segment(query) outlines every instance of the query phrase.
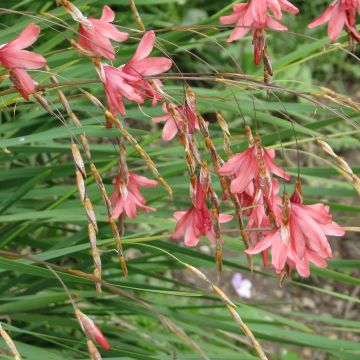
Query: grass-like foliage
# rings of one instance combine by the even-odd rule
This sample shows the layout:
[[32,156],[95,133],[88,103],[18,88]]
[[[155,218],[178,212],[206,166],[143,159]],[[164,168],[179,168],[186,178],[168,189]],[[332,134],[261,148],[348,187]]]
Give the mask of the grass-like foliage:
[[[308,29],[307,25],[323,12],[331,1],[292,1],[301,10],[297,16],[293,7],[280,21],[289,31],[273,24],[264,32],[251,23],[254,30],[239,36],[238,28],[225,17],[232,13],[231,1],[179,0],[58,0],[0,1],[1,35],[0,46],[0,271],[0,359],[35,360],[106,359],[173,360],[338,359],[351,360],[360,359],[360,323],[354,314],[359,308],[359,282],[358,240],[360,211],[359,146],[359,59],[356,52],[357,26],[346,22],[342,34],[332,27],[329,40],[323,27]],[[11,41],[29,25],[32,32],[42,31],[26,50],[39,54],[34,63],[23,64],[28,55],[11,50]],[[328,206],[337,225],[304,221],[301,211],[318,202]],[[99,19],[106,4],[115,12],[115,20],[106,12],[106,32],[118,37],[110,45],[91,32],[105,30],[90,18]],[[242,160],[223,166],[234,154],[255,150],[238,173],[234,169]],[[323,243],[316,249],[318,231],[346,236],[328,238],[333,257]],[[232,287],[239,272],[249,291],[241,298]],[[299,259],[286,248],[307,243]],[[266,267],[259,253],[272,246]],[[316,207],[314,217],[322,218],[329,209]],[[275,151],[275,163],[268,167],[264,159]],[[262,209],[263,220],[254,223],[253,212]],[[269,236],[280,241],[259,248]],[[256,197],[249,189],[249,181],[258,190]],[[187,210],[188,224],[181,216]],[[306,264],[310,257],[316,266]],[[339,6],[335,15],[343,16]]]

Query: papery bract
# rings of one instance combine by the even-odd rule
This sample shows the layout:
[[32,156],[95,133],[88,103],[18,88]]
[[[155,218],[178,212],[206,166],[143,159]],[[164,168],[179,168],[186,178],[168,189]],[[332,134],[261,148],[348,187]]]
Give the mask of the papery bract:
[[25,69],[38,69],[42,67],[47,63],[44,57],[40,55],[23,49],[32,45],[38,38],[41,28],[33,23],[31,23],[13,40],[6,44],[0,46],[0,64],[9,69],[10,69],[10,78],[22,96],[27,100],[29,100],[29,95],[35,92],[35,83],[31,76],[26,73]]
[[325,10],[326,11],[307,26],[310,28],[312,28],[328,23],[328,36],[331,41],[335,41],[339,36],[342,30],[345,29],[356,41],[360,42],[360,35],[356,28],[356,12],[360,13],[360,1],[356,0],[336,0]]
[[113,180],[115,187],[113,192],[110,197],[110,200],[113,207],[112,217],[117,218],[124,214],[131,218],[135,218],[137,215],[137,211],[139,210],[147,212],[150,211],[156,211],[156,209],[146,205],[146,200],[140,192],[140,187],[154,187],[158,186],[158,182],[154,181],[142,176],[130,172],[128,182],[127,184],[123,183],[120,174]]
[[[198,178],[196,189],[195,202],[188,211],[180,211],[174,213],[174,217],[177,222],[176,229],[172,236],[174,239],[178,240],[184,238],[185,245],[191,247],[197,245],[201,236],[206,236],[210,241],[215,242],[215,234],[211,218],[211,213],[206,204],[206,194]],[[232,220],[233,216],[225,214],[219,214],[219,222],[224,223]]]
[[129,33],[121,32],[110,22],[113,22],[115,18],[115,14],[107,4],[103,9],[102,15],[100,19],[87,18],[91,25],[91,27],[86,24],[79,23],[79,29],[78,33],[79,37],[79,44],[83,47],[89,49],[95,56],[104,57],[110,60],[115,60],[115,50],[111,43],[110,39],[118,42],[122,42],[128,39]]

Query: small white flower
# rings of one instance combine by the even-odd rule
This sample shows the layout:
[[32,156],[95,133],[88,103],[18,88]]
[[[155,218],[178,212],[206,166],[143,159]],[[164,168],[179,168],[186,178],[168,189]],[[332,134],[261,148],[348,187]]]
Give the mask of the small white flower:
[[240,297],[249,299],[250,297],[251,299],[251,293],[252,285],[251,281],[247,279],[243,279],[242,274],[240,273],[235,273],[233,276],[232,280],[232,284],[234,289]]

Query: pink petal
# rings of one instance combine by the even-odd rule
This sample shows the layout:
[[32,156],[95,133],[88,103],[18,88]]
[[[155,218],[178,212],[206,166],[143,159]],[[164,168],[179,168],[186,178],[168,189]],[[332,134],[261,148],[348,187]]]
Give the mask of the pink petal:
[[281,24],[275,20],[268,16],[266,22],[266,27],[269,29],[277,31],[287,31],[288,29],[287,27]]
[[259,241],[259,242],[244,251],[248,254],[257,254],[267,249],[272,246],[272,244],[275,238],[280,236],[279,231],[277,230],[275,230],[263,237],[263,239]]
[[281,20],[282,16],[282,10],[280,4],[278,0],[267,0],[267,6],[269,10],[271,10],[276,20]]
[[266,149],[265,148],[264,155],[264,159],[265,165],[268,171],[288,181],[291,177],[291,175],[287,173],[282,169],[271,159],[271,155],[268,153]]
[[334,11],[331,15],[328,26],[328,36],[331,41],[335,41],[339,36],[341,32],[344,27],[346,15],[344,11]]
[[332,3],[325,11],[325,12],[308,25],[308,28],[313,29],[311,28],[317,27],[324,24],[329,21],[330,18],[336,4],[337,3]]
[[196,231],[192,225],[193,224],[188,224],[190,225],[186,228],[184,238],[184,242],[186,246],[192,247],[196,246],[199,242],[200,238],[199,237],[196,233]]
[[284,242],[278,231],[273,238],[271,249],[272,263],[272,264],[278,273],[281,272],[285,265],[289,250],[289,245]]
[[299,13],[299,9],[288,1],[286,0],[278,0],[282,10],[290,13],[295,14]]
[[170,69],[172,65],[172,61],[171,60],[164,57],[152,57],[154,58],[149,58],[139,61],[135,61],[137,62],[131,61],[131,63],[127,65],[134,71],[139,74],[143,76],[151,76],[160,74]]
[[101,20],[107,22],[113,22],[115,18],[115,14],[114,12],[109,6],[105,5],[103,8],[102,15],[100,19]]
[[149,31],[144,34],[144,35],[142,39],[139,44],[135,54],[131,60],[129,61],[132,62],[142,60],[149,56],[153,48],[156,39],[154,31]]
[[128,181],[134,181],[141,187],[155,187],[159,185],[157,181],[149,179],[143,176],[133,173],[130,174],[130,180]]
[[233,32],[232,32],[230,36],[227,40],[228,43],[230,43],[243,37],[248,34],[251,29],[250,28],[250,27],[239,26],[237,25]]
[[113,40],[118,42],[122,42],[128,39],[129,38],[129,34],[124,32],[121,32],[112,24],[98,20],[97,20],[92,21],[96,24],[95,29],[101,36],[112,39]]
[[178,132],[178,128],[174,120],[170,117],[166,123],[163,129],[162,139],[167,142],[174,138]]
[[24,70],[19,68],[15,68],[10,71],[10,78],[14,85],[23,97],[25,100],[29,100],[29,95],[35,92],[35,85],[34,81],[30,75]]
[[219,214],[219,222],[221,223],[225,223],[229,222],[233,219],[233,215],[227,214]]
[[219,19],[222,24],[229,25],[237,22],[239,18],[240,15],[236,13],[234,13],[229,15],[220,17]]
[[324,234],[334,236],[344,236],[346,232],[345,231],[341,226],[334,222],[330,222],[332,223],[324,224],[324,225],[322,224],[320,225],[324,233]]
[[177,221],[178,221],[188,212],[184,211],[176,211],[178,212],[174,212],[173,215],[174,219]]
[[18,49],[16,50],[23,49],[32,45],[37,39],[40,33],[40,28],[39,26],[34,24],[35,23],[30,23],[15,39],[9,42],[6,46],[7,48]]
[[43,67],[47,63],[44,57],[38,54],[25,50],[21,50],[9,48],[6,53],[0,54],[0,61],[5,67],[12,68],[36,69]]

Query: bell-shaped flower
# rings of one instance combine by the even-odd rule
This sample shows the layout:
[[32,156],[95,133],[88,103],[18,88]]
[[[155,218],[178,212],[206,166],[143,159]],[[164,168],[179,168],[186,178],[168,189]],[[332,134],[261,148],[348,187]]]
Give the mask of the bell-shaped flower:
[[0,64],[10,70],[10,78],[18,90],[25,99],[28,100],[30,94],[35,92],[35,83],[31,76],[26,73],[25,69],[38,69],[42,67],[47,63],[44,57],[35,53],[23,49],[32,45],[38,38],[40,31],[40,27],[31,22],[14,40],[0,46]]
[[356,12],[360,12],[360,0],[336,0],[325,10],[326,11],[307,26],[310,28],[312,28],[328,23],[328,36],[331,41],[335,41],[340,35],[342,30],[345,29],[350,35],[354,39],[360,43],[360,35],[356,28]]
[[[235,24],[235,28],[231,35],[227,41],[232,42],[241,38],[247,34],[251,30],[255,31],[257,29],[269,29],[279,31],[285,31],[288,29],[277,21],[282,19],[282,11],[289,12],[295,15],[299,11],[296,7],[286,0],[252,0],[248,3],[235,4],[233,7],[233,13],[230,15],[220,17],[220,22],[226,25],[230,25]],[[270,10],[273,16],[269,12]]]
[[[242,153],[236,154],[227,161],[218,171],[219,175],[224,176],[235,176],[231,183],[231,192],[234,194],[239,194],[245,191],[248,187],[253,185],[251,181],[260,182],[260,168],[256,146],[252,145]],[[265,168],[268,176],[274,174],[286,180],[290,180],[290,175],[280,168],[274,161],[275,155],[275,151],[261,147],[262,156],[264,161]]]
[[130,172],[127,184],[123,180],[121,174],[120,174],[112,181],[115,186],[114,190],[110,197],[111,205],[112,203],[113,210],[112,217],[117,218],[124,214],[131,218],[136,218],[138,210],[147,212],[150,211],[156,211],[156,209],[146,205],[146,201],[140,191],[140,187],[154,187],[158,186],[158,182],[154,181],[142,176]]
[[[184,238],[184,242],[186,246],[192,247],[197,245],[201,236],[205,236],[212,242],[216,242],[215,233],[211,217],[211,213],[206,204],[206,194],[202,186],[201,182],[198,177],[196,189],[195,202],[188,211],[180,211],[174,213],[174,217],[177,222],[176,229],[172,236],[173,239],[178,240]],[[233,217],[232,215],[223,214],[219,214],[219,223],[225,223],[231,221]]]
[[155,33],[151,31],[145,33],[139,44],[136,52],[132,59],[127,63],[117,68],[107,65],[102,65],[104,78],[102,79],[104,86],[110,111],[114,114],[118,111],[123,117],[125,114],[125,108],[123,98],[142,104],[146,99],[151,98],[154,106],[162,97],[159,91],[162,85],[159,79],[148,80],[144,77],[158,75],[169,70],[172,65],[172,61],[165,57],[148,57],[152,50],[155,42]]
[[105,5],[100,19],[88,18],[86,23],[82,22],[79,23],[79,28],[78,32],[79,40],[78,42],[80,46],[87,49],[95,56],[104,57],[110,60],[115,60],[115,51],[110,39],[118,42],[122,42],[128,39],[129,34],[125,32],[120,32],[112,23],[115,18],[115,14],[109,6]]
[[[281,225],[268,233],[258,242],[247,250],[246,253],[251,254],[256,254],[271,249],[272,264],[278,274],[283,271],[286,264],[291,268],[295,268],[301,276],[306,277],[310,275],[310,262],[319,267],[326,267],[328,259],[332,258],[332,252],[328,241],[326,235],[343,236],[345,232],[339,225],[332,221],[332,217],[329,213],[329,207],[322,204],[306,205],[299,203],[293,202],[284,194]],[[292,197],[293,200],[298,197]]]

